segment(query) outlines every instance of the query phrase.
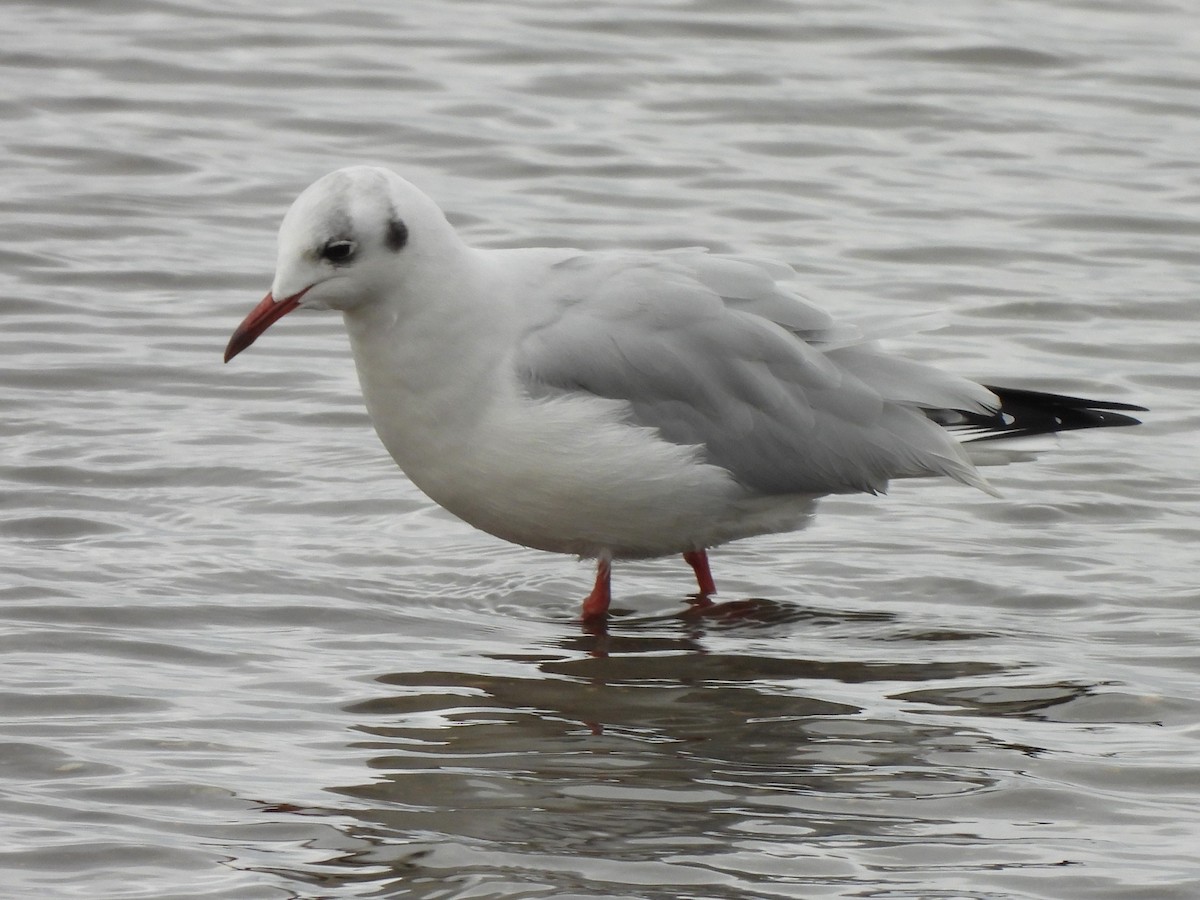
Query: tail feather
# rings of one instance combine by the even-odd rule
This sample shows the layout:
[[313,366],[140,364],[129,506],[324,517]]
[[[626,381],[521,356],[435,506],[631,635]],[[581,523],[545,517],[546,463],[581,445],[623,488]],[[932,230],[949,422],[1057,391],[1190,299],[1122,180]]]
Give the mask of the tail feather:
[[960,440],[971,443],[1036,436],[1070,430],[1098,427],[1120,427],[1140,424],[1140,420],[1117,411],[1147,411],[1144,407],[1131,404],[1094,400],[1064,395],[1021,389],[988,386],[1001,402],[999,408],[993,412],[979,412],[952,410],[929,411],[930,418],[954,432]]

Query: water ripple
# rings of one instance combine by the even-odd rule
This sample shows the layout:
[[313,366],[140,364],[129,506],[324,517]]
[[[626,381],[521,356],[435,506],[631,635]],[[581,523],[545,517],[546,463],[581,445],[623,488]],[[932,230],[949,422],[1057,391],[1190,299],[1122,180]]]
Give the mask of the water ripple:
[[[1192,18],[1180,4],[1057,3],[1021,9],[979,2],[933,7],[740,2],[549,4],[542,2],[252,6],[217,0],[62,2],[6,8],[0,328],[0,541],[0,831],[6,890],[13,896],[198,897],[782,897],[1194,898],[1197,540],[1195,302],[1198,105]],[[945,310],[946,328],[904,339],[903,350],[979,378],[1143,403],[1155,410],[1138,430],[1064,437],[1059,452],[992,472],[1002,500],[940,485],[897,485],[889,498],[829,498],[809,532],[743,542],[714,552],[719,607],[697,608],[687,567],[673,559],[618,567],[616,614],[605,631],[575,621],[589,568],[487,539],[434,507],[392,467],[370,430],[337,321],[293,316],[229,368],[219,362],[230,329],[269,288],[277,221],[295,193],[324,171],[353,162],[389,164],[428,188],[470,240],[487,246],[706,247],[785,260],[814,302],[859,317]]]

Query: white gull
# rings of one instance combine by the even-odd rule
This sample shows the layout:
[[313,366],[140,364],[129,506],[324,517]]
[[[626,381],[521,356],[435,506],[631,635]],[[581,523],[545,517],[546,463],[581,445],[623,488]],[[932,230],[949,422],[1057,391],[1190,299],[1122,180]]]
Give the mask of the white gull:
[[695,571],[701,603],[715,590],[705,551],[730,540],[803,528],[823,494],[882,491],[893,478],[943,476],[994,493],[971,459],[990,439],[1137,422],[1111,410],[1141,407],[982,385],[882,351],[864,329],[841,323],[778,283],[794,273],[782,264],[688,250],[664,252],[591,252],[554,248],[487,250],[466,246],[432,199],[386,168],[352,167],[327,174],[299,195],[282,222],[273,288],[234,333],[225,352],[226,362],[296,307],[342,311],[367,409],[382,443],[409,478],[434,501],[475,527],[516,544],[598,560],[595,586],[582,605],[585,620],[607,615],[612,560],[682,554]]

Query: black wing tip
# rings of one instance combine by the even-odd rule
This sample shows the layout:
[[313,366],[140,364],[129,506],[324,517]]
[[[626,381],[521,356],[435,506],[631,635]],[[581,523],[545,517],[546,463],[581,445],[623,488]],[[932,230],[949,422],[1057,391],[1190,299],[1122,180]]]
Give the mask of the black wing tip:
[[963,413],[967,426],[981,431],[980,435],[969,438],[972,442],[1024,437],[1097,427],[1126,427],[1141,424],[1141,420],[1122,413],[1127,412],[1148,412],[1147,407],[1113,401],[1101,401],[1060,394],[1023,389],[984,385],[1000,399],[1001,407],[994,415]]
[[1019,402],[1029,402],[1041,406],[1049,404],[1060,405],[1066,408],[1086,410],[1115,410],[1149,412],[1149,408],[1138,405],[1113,401],[1101,401],[1073,396],[1025,389],[1003,387],[991,385],[982,385],[997,395],[1003,403],[1006,398]]

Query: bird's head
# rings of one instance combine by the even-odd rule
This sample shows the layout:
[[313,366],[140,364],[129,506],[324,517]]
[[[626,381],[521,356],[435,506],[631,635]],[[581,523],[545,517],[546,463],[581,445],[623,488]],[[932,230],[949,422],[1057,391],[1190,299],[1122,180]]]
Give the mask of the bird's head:
[[235,331],[225,350],[226,363],[253,343],[271,324],[296,308],[333,309],[349,312],[388,296],[402,295],[407,281],[424,275],[431,262],[444,255],[446,246],[459,240],[438,206],[415,187],[387,169],[359,166],[338,170],[318,180],[300,194],[286,214],[280,227],[275,275],[271,290]]

